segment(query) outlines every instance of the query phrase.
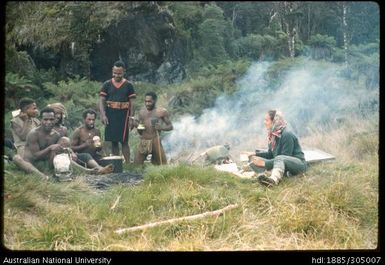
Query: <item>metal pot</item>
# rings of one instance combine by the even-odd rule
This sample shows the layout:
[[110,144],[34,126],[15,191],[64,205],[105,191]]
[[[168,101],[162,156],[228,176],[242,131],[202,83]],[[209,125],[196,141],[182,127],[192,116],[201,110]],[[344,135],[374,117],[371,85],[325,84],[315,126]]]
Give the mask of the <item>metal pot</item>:
[[99,164],[104,167],[110,164],[112,164],[114,168],[113,172],[116,173],[122,173],[123,171],[123,157],[121,156],[107,156],[109,157],[105,157],[99,160]]

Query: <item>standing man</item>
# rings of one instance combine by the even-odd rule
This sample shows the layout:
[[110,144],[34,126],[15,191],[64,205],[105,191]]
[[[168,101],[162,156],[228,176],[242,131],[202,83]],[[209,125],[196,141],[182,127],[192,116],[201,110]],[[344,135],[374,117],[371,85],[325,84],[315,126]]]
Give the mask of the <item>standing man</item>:
[[152,163],[158,165],[167,164],[165,153],[160,140],[160,131],[169,131],[173,129],[173,126],[169,118],[169,114],[165,108],[159,107],[161,108],[156,107],[157,95],[153,92],[149,92],[145,94],[145,107],[142,108],[139,113],[139,123],[135,125],[140,135],[140,141],[136,151],[134,163],[142,165],[148,154],[153,154],[151,159]]
[[99,105],[102,123],[105,125],[105,141],[112,141],[112,155],[119,155],[119,142],[121,143],[122,149],[122,153],[127,164],[130,163],[130,149],[128,144],[129,130],[133,130],[133,118],[129,118],[134,115],[134,100],[136,97],[135,91],[133,86],[129,81],[124,78],[125,69],[125,65],[121,60],[114,63],[112,70],[112,78],[104,83],[100,92],[100,100]]
[[102,156],[99,152],[102,150],[102,146],[100,142],[100,138],[101,134],[99,129],[95,128],[95,121],[97,115],[95,111],[91,109],[88,109],[83,112],[83,125],[75,129],[72,137],[71,146],[72,150],[76,153],[89,153],[98,163]]
[[22,98],[19,103],[20,113],[11,120],[11,127],[14,143],[17,150],[17,154],[22,157],[24,154],[24,150],[26,143],[26,139],[27,135],[32,129],[37,127],[40,125],[40,121],[36,117],[38,114],[38,109],[36,104],[34,100],[29,98]]

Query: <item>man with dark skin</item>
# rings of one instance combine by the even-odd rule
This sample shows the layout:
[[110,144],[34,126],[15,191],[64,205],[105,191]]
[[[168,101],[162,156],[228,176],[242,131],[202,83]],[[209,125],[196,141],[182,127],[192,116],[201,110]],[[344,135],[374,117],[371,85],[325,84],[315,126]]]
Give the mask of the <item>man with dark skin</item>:
[[[69,139],[66,137],[61,137],[59,133],[53,129],[55,122],[55,114],[52,108],[47,107],[41,110],[41,126],[38,127],[30,131],[27,136],[27,141],[23,158],[14,159],[15,164],[28,173],[35,173],[48,180],[49,177],[36,168],[34,164],[39,161],[43,161],[48,162],[48,167],[53,167],[53,158],[58,154],[64,152],[69,145]],[[90,155],[86,165],[96,170],[94,172],[102,174],[111,173],[112,169],[108,166],[104,168],[98,165],[95,160],[94,161]],[[76,155],[72,154],[72,160],[75,161],[79,158]]]
[[134,123],[135,127],[137,127],[138,132],[140,135],[140,141],[137,149],[135,155],[134,164],[143,164],[148,154],[152,154],[151,163],[158,165],[162,165],[167,164],[167,160],[160,139],[160,131],[170,131],[174,128],[169,118],[169,114],[165,108],[160,107],[156,107],[157,95],[153,92],[149,92],[145,94],[145,101],[144,99],[145,106],[140,110],[139,115],[139,121]]
[[88,109],[83,112],[83,125],[77,128],[74,132],[72,137],[71,146],[72,150],[77,153],[89,153],[98,163],[102,156],[99,152],[102,150],[102,146],[100,143],[100,138],[101,134],[99,129],[95,128],[95,122],[97,114],[94,110]]
[[105,141],[111,141],[112,145],[111,148],[112,154],[116,156],[120,155],[119,147],[119,143],[121,143],[122,149],[122,153],[127,164],[130,163],[130,149],[128,144],[129,130],[133,129],[132,117],[134,114],[134,99],[136,96],[135,91],[131,83],[124,78],[125,70],[125,64],[121,61],[116,61],[112,69],[112,79],[108,80],[104,83],[100,92],[100,98],[99,105],[102,123],[105,125]]
[[41,126],[33,129],[29,132],[27,136],[25,149],[23,158],[18,158],[14,157],[14,163],[27,172],[31,173],[35,173],[39,175],[48,180],[49,177],[37,169],[33,164],[35,162],[41,160],[47,160],[52,167],[53,159],[57,152],[62,152],[63,148],[57,143],[60,138],[60,134],[53,130],[54,125],[55,121],[54,109],[46,107],[41,112]]
[[19,114],[11,120],[11,126],[14,143],[17,150],[17,154],[23,157],[24,153],[24,149],[26,144],[26,137],[29,132],[34,128],[38,127],[40,125],[40,121],[36,117],[39,112],[36,104],[34,100],[29,98],[24,98],[20,100],[19,106],[20,110],[20,114]]
[[68,131],[67,127],[64,126],[64,119],[66,115],[66,110],[63,104],[61,103],[51,103],[53,104],[49,104],[46,106],[52,108],[55,112],[55,122],[54,127],[53,129],[59,133],[61,137],[66,136],[68,136]]

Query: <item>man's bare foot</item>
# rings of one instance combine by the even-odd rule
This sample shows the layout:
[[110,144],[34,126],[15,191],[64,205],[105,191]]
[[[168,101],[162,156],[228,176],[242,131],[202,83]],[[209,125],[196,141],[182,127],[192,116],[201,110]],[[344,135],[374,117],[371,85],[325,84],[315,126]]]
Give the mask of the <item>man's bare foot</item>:
[[98,174],[108,174],[113,172],[114,168],[115,167],[111,164],[108,165],[104,167],[102,167],[99,169],[97,171]]

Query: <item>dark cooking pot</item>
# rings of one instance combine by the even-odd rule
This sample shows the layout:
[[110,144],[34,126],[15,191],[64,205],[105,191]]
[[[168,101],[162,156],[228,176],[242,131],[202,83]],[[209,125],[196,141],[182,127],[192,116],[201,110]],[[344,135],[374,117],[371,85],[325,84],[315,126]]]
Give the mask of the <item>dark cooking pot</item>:
[[114,168],[113,172],[116,173],[122,173],[123,171],[123,157],[119,156],[107,156],[109,157],[105,157],[101,159],[100,158],[99,164],[104,167],[110,164],[112,164]]

